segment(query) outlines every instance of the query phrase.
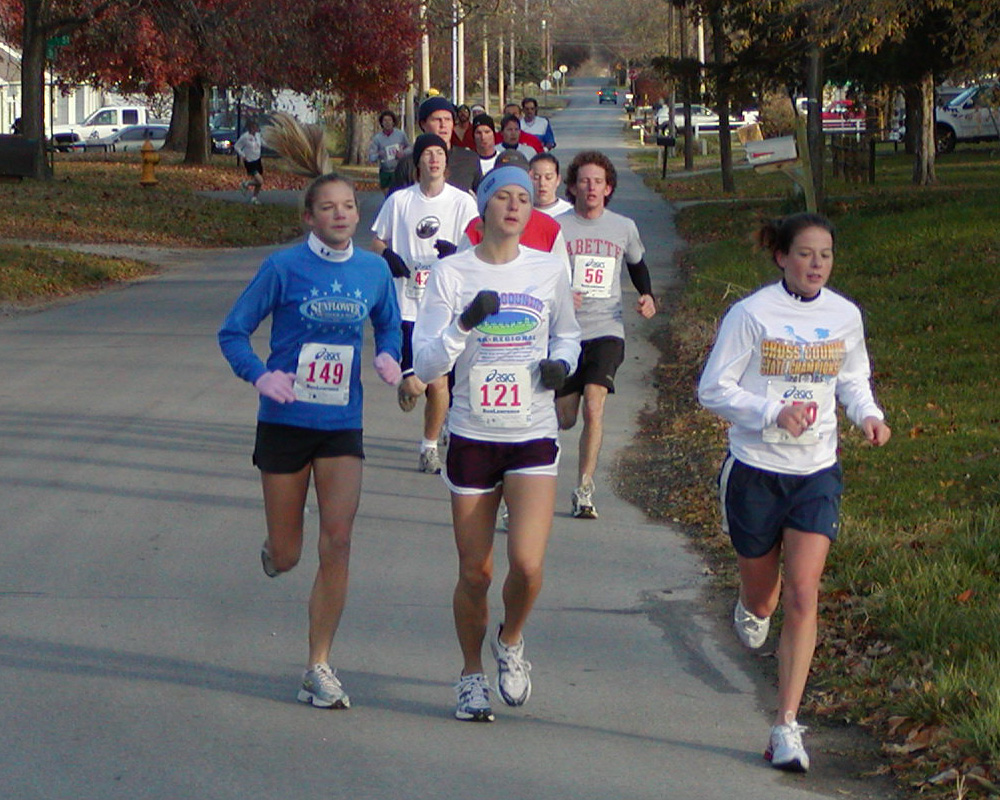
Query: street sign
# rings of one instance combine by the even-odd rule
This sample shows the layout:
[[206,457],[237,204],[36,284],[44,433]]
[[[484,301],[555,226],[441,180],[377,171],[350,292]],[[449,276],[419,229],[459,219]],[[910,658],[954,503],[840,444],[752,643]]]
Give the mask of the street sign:
[[557,70],[552,73],[552,78],[557,82],[563,79],[563,72]]
[[559,67],[559,71],[564,74],[568,72],[568,66],[564,65],[560,65]]
[[539,85],[542,90],[547,92],[547,91],[551,90],[553,86],[551,82],[547,79],[543,79]]
[[70,42],[70,38],[69,35],[53,36],[46,40],[46,56],[47,60],[52,61],[56,58],[59,47],[67,46]]

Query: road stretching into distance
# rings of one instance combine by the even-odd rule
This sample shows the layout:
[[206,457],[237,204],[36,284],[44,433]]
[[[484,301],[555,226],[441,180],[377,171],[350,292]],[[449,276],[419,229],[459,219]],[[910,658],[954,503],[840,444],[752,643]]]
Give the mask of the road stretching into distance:
[[[616,395],[609,399],[604,457],[598,477],[598,522],[574,520],[568,515],[579,429],[565,437],[557,512],[543,592],[526,631],[526,656],[534,663],[532,700],[519,710],[496,703],[494,725],[456,722],[453,688],[461,663],[450,610],[456,567],[447,491],[440,478],[416,472],[421,415],[399,412],[395,391],[377,381],[366,350],[366,479],[355,531],[350,598],[331,658],[354,702],[351,711],[320,711],[294,701],[306,653],[306,599],[315,569],[315,505],[310,500],[306,554],[297,570],[270,581],[262,575],[258,555],[264,528],[258,475],[250,462],[257,394],[231,374],[215,343],[223,316],[270,248],[203,251],[133,251],[165,267],[158,277],[42,310],[0,319],[0,526],[0,796],[14,800],[258,800],[530,798],[536,800],[802,800],[821,797],[809,781],[772,771],[761,758],[770,719],[771,692],[759,694],[745,654],[705,600],[704,567],[676,530],[654,523],[613,495],[609,481],[615,453],[631,441],[637,413],[655,398],[649,375],[658,354],[645,338],[665,319],[637,320],[632,285],[627,285],[628,350]],[[638,221],[658,296],[676,283],[672,254],[678,246],[670,208],[628,171],[621,106],[598,105],[593,83],[571,88],[572,105],[553,119],[563,166],[577,149],[596,146],[612,155],[622,175],[611,207]],[[365,247],[377,195],[369,195],[357,242]],[[504,575],[503,539],[499,537],[497,575]],[[490,597],[499,610],[498,580]]]

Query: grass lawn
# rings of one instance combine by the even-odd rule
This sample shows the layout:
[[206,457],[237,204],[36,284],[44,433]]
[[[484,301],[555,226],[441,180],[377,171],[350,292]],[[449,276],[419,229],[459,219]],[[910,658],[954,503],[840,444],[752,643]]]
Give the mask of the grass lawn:
[[[988,790],[1000,776],[1000,407],[998,400],[1000,309],[1000,200],[1000,155],[984,146],[957,152],[938,160],[938,186],[922,189],[909,184],[910,158],[881,152],[874,188],[829,181],[830,213],[837,227],[837,258],[830,286],[855,300],[864,310],[876,392],[895,434],[887,447],[873,450],[843,418],[842,453],[846,486],[841,533],[827,569],[821,601],[821,637],[806,705],[806,713],[866,723],[880,734],[899,774],[917,782],[953,766],[969,797]],[[675,307],[661,371],[660,411],[646,421],[673,477],[667,487],[637,499],[651,512],[684,521],[722,566],[732,559],[718,529],[713,477],[724,452],[725,425],[695,404],[691,393],[721,316],[733,301],[779,276],[768,258],[752,249],[748,238],[763,216],[787,212],[787,178],[738,173],[738,202],[695,204],[678,212],[680,235],[691,245],[683,256],[687,284]],[[644,151],[637,164],[669,199],[718,199],[719,175],[662,180]]]
[[[0,229],[6,242],[0,250],[0,302],[26,303],[52,298],[115,281],[127,280],[150,271],[148,266],[138,262],[23,245],[18,242],[113,243],[158,247],[246,247],[285,242],[302,233],[299,209],[289,206],[265,204],[254,206],[203,196],[198,192],[237,191],[245,175],[232,156],[212,156],[211,163],[203,167],[183,166],[181,154],[163,152],[156,173],[159,185],[149,188],[139,186],[140,154],[57,154],[53,181],[0,182]],[[285,169],[277,158],[265,162],[265,189],[302,189],[308,180]],[[372,188],[373,169],[352,168],[345,171],[360,182],[359,188]]]

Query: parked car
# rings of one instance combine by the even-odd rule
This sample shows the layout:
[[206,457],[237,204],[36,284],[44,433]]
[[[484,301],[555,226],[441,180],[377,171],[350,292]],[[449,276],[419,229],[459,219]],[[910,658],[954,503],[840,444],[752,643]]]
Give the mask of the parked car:
[[609,102],[617,105],[618,101],[618,91],[616,87],[612,86],[604,86],[597,93],[599,104],[603,104]]
[[131,125],[143,125],[153,123],[148,109],[143,106],[106,106],[97,110],[80,123],[72,125],[56,125],[52,131],[52,141],[57,150],[67,151],[81,148],[85,144],[95,145],[101,139],[110,136]]
[[[717,114],[709,108],[702,105],[692,104],[691,108],[692,114],[691,120],[693,128],[700,129],[710,128],[718,130],[719,118]],[[655,120],[656,128],[662,132],[669,128],[670,111],[668,106],[664,105],[657,110]],[[684,126],[684,107],[682,103],[674,104],[674,125],[679,132]]]
[[[211,151],[216,154],[231,155],[235,153],[234,147],[238,137],[234,128],[219,128],[210,130],[211,142]],[[262,157],[277,157],[279,154],[272,148],[263,143],[261,151]],[[267,124],[266,118],[261,124],[262,127]]]
[[230,155],[234,152],[233,148],[237,137],[234,129],[227,128],[211,130],[211,136],[212,142],[211,147],[212,153],[219,154]]
[[[112,134],[97,140],[96,145],[112,152],[125,152],[140,151],[147,139],[152,143],[154,149],[158,150],[162,148],[165,142],[169,129],[169,125],[153,124],[147,125],[135,125],[127,126]],[[88,143],[87,148],[95,147],[95,143]]]

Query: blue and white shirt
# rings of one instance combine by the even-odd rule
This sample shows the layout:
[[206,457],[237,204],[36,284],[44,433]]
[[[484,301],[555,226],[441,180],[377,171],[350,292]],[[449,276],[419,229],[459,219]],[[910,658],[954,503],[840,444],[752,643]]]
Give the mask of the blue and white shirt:
[[[401,344],[400,317],[392,278],[385,260],[367,251],[354,250],[352,243],[344,252],[328,249],[314,234],[305,243],[276,253],[267,258],[234,305],[218,334],[221,349],[236,375],[252,384],[268,370],[297,373],[296,392],[301,399],[283,405],[261,395],[258,420],[323,430],[361,429],[363,402],[360,372],[365,320],[372,319],[377,353],[385,352],[399,361]],[[271,316],[270,353],[265,364],[251,346],[251,336],[267,316]]]

